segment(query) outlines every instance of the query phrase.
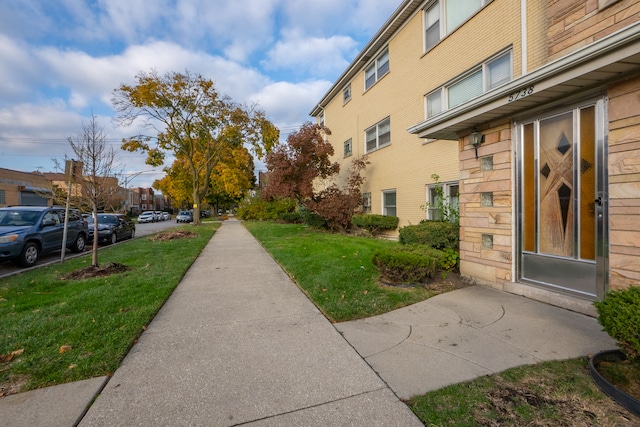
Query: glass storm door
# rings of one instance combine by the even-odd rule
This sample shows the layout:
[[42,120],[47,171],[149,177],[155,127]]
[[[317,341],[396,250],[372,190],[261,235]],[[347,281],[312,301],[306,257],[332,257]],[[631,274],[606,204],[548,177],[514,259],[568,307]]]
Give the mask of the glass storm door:
[[605,216],[604,131],[603,123],[604,100],[592,104],[542,117],[517,125],[520,139],[519,172],[518,176],[520,195],[519,206],[519,279],[527,281],[592,298],[603,295],[605,285]]

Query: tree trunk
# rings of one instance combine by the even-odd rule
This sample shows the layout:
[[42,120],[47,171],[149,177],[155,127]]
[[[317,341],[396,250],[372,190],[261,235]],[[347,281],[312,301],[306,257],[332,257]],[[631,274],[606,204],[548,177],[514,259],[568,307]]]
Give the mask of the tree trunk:
[[195,225],[199,225],[201,221],[200,220],[200,213],[201,209],[200,202],[200,192],[196,189],[194,187],[193,195],[193,199],[194,203],[193,208],[193,224]]
[[93,227],[94,229],[92,247],[92,267],[99,268],[98,257],[98,243],[99,237],[98,232],[97,209],[97,203],[93,200],[92,205]]

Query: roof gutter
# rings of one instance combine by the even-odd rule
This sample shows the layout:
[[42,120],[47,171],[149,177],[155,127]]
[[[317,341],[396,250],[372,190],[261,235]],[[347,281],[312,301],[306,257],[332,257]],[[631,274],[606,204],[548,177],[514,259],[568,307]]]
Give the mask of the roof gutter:
[[356,57],[347,68],[326,93],[318,104],[313,109],[310,113],[311,116],[317,116],[336,95],[343,86],[357,74],[360,70],[372,57],[380,47],[388,42],[395,31],[389,31],[395,21],[399,18],[406,19],[407,14],[412,14],[424,0],[404,0],[401,4]]

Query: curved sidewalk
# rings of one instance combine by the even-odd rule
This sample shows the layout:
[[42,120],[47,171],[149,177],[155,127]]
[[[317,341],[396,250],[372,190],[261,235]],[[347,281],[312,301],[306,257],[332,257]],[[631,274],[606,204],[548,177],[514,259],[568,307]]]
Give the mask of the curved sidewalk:
[[422,426],[419,421],[315,307],[239,222],[232,220],[224,223],[189,270],[175,291],[115,373],[81,422],[81,426],[147,425],[162,426],[190,425],[195,426],[278,426],[287,425]]

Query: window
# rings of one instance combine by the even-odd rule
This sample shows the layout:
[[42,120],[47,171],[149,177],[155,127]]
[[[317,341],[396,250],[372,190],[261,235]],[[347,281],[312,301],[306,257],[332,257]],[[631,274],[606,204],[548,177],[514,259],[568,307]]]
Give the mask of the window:
[[428,94],[425,100],[426,117],[431,117],[448,109],[453,108],[464,103],[512,80],[511,52],[510,50],[486,61],[478,67],[473,69],[462,77]]
[[457,182],[453,182],[451,183],[445,183],[430,185],[428,188],[428,192],[427,196],[428,200],[427,207],[427,219],[432,220],[443,220],[445,217],[453,222],[459,218],[459,186]]
[[397,216],[396,205],[396,190],[392,190],[383,192],[383,215],[388,216]]
[[436,91],[428,95],[427,94],[426,105],[427,117],[431,117],[438,114],[442,112],[442,87]]
[[147,194],[141,194],[141,200],[142,200],[146,201],[147,199]]
[[344,156],[345,158],[351,156],[352,154],[352,140],[351,138],[344,142]]
[[440,7],[439,2],[435,2],[425,13],[425,45],[426,49],[424,50],[429,50],[437,44],[440,40]]
[[371,194],[372,193],[368,192],[367,193],[363,193],[362,210],[363,213],[370,213],[371,211]]
[[343,104],[346,104],[351,98],[351,84],[349,83],[343,90]]
[[366,153],[370,152],[382,147],[390,144],[390,118],[386,118],[380,122],[365,131],[365,137]]
[[6,204],[6,199],[5,190],[0,190],[0,204]]
[[431,50],[440,40],[460,26],[483,6],[488,0],[437,0],[430,3],[424,11],[425,51]]
[[365,90],[369,88],[385,75],[389,72],[389,53],[387,48],[383,53],[379,56],[366,68],[365,73]]
[[318,122],[320,126],[324,126],[325,124],[325,116],[323,111],[319,116],[318,118]]

